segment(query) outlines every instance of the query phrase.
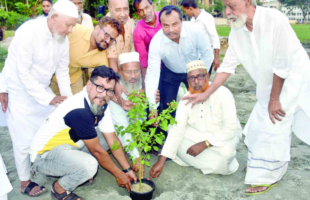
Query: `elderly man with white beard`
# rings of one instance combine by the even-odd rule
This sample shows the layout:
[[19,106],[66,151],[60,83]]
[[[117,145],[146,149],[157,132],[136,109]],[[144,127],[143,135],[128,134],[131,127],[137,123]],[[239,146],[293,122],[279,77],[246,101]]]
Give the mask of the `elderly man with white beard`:
[[77,23],[92,29],[94,29],[94,27],[91,16],[86,13],[84,13],[83,4],[83,0],[71,0],[76,6],[78,10],[78,18]]
[[[120,63],[119,68],[121,77],[120,80],[120,84],[125,87],[129,94],[133,91],[142,90],[142,81],[141,68],[139,58],[139,53],[135,52],[131,52],[129,53],[124,53],[119,55],[119,61]],[[110,100],[108,104],[110,108],[114,125],[127,127],[129,124],[129,120],[127,116],[127,111],[122,108],[118,103],[114,95],[111,102]],[[127,140],[131,140],[131,135],[127,132],[124,136],[118,135],[119,138],[123,146],[130,144]],[[135,150],[127,152],[134,158],[138,158],[139,157],[139,153],[137,149],[133,149]],[[137,159],[135,166],[133,163],[133,171],[139,171],[139,160]],[[157,102],[159,102],[159,90],[157,90],[155,96]],[[125,93],[122,93],[122,98],[126,100],[129,99]]]
[[248,159],[246,171],[245,184],[251,185],[245,192],[246,195],[252,195],[263,194],[276,185],[286,173],[290,159],[290,151],[291,135],[292,131],[301,139],[310,145],[310,108],[309,104],[310,100],[310,64],[309,57],[299,41],[288,20],[282,13],[275,9],[266,8],[257,6],[255,0],[223,0],[226,7],[226,14],[231,21],[232,29],[229,38],[229,47],[222,64],[218,70],[213,82],[210,86],[204,93],[191,95],[183,98],[189,100],[193,105],[206,99],[222,85],[230,75],[235,73],[236,68],[240,63],[248,72],[257,85],[256,92],[257,102],[253,110],[244,130],[244,134],[246,135],[245,142],[248,148]]
[[[33,138],[36,132],[45,119],[49,114],[58,104],[63,102],[67,97],[72,95],[70,86],[69,71],[68,67],[69,61],[69,42],[67,36],[75,25],[78,15],[77,9],[72,2],[66,0],[56,1],[47,18],[40,18],[28,21],[21,26],[16,32],[8,51],[8,57],[5,62],[1,86],[7,85],[5,89],[8,93],[1,93],[0,98],[3,109],[6,114],[7,123],[12,141],[16,166],[19,178],[21,182],[21,192],[30,196],[37,196],[47,191],[44,187],[40,187],[35,183],[30,180],[30,166],[29,149]],[[56,96],[49,87],[53,73],[56,73],[60,90],[62,96]]]

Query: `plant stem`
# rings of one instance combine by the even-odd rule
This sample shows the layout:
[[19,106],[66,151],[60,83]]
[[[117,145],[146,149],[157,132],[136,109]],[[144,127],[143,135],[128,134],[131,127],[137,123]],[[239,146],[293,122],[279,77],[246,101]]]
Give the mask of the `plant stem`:
[[142,162],[141,157],[142,159],[141,152],[140,150],[139,153],[139,157],[140,161],[139,166],[139,191],[141,191],[141,184],[142,170]]

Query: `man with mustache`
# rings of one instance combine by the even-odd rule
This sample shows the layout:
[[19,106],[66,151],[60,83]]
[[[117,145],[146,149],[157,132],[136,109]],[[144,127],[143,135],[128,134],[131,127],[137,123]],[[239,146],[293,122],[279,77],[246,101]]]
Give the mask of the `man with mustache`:
[[[159,12],[159,19],[162,26],[162,30],[158,31],[151,41],[148,61],[148,65],[145,82],[146,88],[146,94],[149,99],[150,104],[155,104],[154,94],[158,87],[159,83],[159,78],[160,76],[162,90],[160,90],[162,109],[167,109],[167,104],[176,99],[180,84],[182,82],[187,85],[186,76],[186,64],[194,60],[198,60],[199,58],[204,61],[207,70],[209,70],[213,61],[214,56],[211,48],[209,40],[206,36],[203,31],[190,22],[182,22],[182,17],[180,9],[175,6],[166,6]],[[165,64],[161,68],[161,61]]]
[[133,37],[135,49],[139,54],[140,56],[140,60],[142,76],[142,81],[143,89],[145,89],[145,77],[147,69],[148,63],[148,58],[149,48],[151,41],[154,36],[162,27],[159,21],[159,12],[154,12],[155,6],[152,0],[134,0],[133,3],[133,7],[135,8],[136,12],[141,19],[137,24],[135,28],[133,33]]
[[118,72],[118,56],[122,53],[130,52],[132,48],[132,38],[134,25],[133,21],[129,16],[129,5],[128,0],[109,0],[109,12],[110,12],[107,16],[111,15],[110,16],[118,21],[121,25],[122,29],[122,33],[118,35],[116,39],[117,43],[107,50],[109,63],[110,67],[115,71]]
[[79,16],[77,22],[77,23],[87,27],[90,28],[94,29],[93,21],[92,20],[91,16],[86,13],[83,12],[83,0],[71,0],[77,7]]
[[180,5],[182,6],[182,9],[185,14],[189,17],[191,17],[191,22],[195,23],[197,25],[202,28],[206,35],[209,39],[214,50],[214,53],[215,57],[213,61],[212,65],[210,69],[211,70],[209,73],[211,74],[213,66],[216,71],[220,64],[219,58],[220,44],[219,36],[218,35],[215,24],[214,17],[203,9],[199,9],[196,0],[183,0]]
[[[64,101],[67,97],[72,95],[70,87],[70,83],[68,66],[69,62],[69,42],[67,36],[75,25],[78,15],[76,8],[72,2],[68,1],[58,1],[54,5],[47,18],[39,18],[25,22],[16,32],[9,49],[8,54],[2,74],[2,80],[0,87],[5,87],[6,93],[0,93],[0,99],[3,112],[6,113],[6,118],[13,146],[16,167],[19,178],[21,182],[21,192],[30,196],[38,196],[47,191],[44,187],[40,187],[35,183],[30,180],[30,164],[29,151],[32,140],[36,132],[44,120],[56,106]],[[49,86],[54,72],[59,81],[58,84],[61,90],[61,96],[56,96]]]
[[[72,93],[75,94],[79,92],[83,89],[82,67],[87,67],[89,68],[88,72],[89,76],[94,68],[98,66],[104,65],[108,66],[107,49],[116,44],[116,39],[122,31],[121,26],[118,21],[110,17],[103,17],[95,28],[94,30],[84,26],[78,24],[74,28],[72,32],[69,36],[70,46],[70,55],[69,74],[70,76]],[[54,76],[52,80],[51,87],[54,93],[59,95],[59,90],[57,84],[57,77]]]
[[[120,54],[119,59],[120,64],[119,66],[120,76],[121,74],[120,83],[123,87],[124,86],[128,93],[130,93],[133,91],[137,91],[142,89],[142,82],[141,69],[139,59],[139,53],[135,52],[126,53]],[[126,127],[129,125],[129,119],[127,115],[127,111],[122,108],[118,103],[114,95],[111,102],[109,102],[109,106],[111,110],[111,113],[114,125]],[[118,136],[123,146],[130,144],[127,140],[131,140],[131,134],[127,133],[123,136],[119,135]],[[130,156],[133,156],[134,159],[139,157],[139,153],[137,149],[132,150],[134,151],[129,151]],[[133,163],[133,171],[139,171],[139,159],[137,159],[135,166]],[[159,89],[156,92],[156,102],[158,102],[160,98],[159,93]],[[126,93],[122,93],[122,98],[128,100]],[[142,174],[143,174],[144,169],[143,167]]]
[[239,64],[243,65],[257,85],[256,90],[257,102],[244,129],[244,134],[246,135],[245,142],[248,148],[248,159],[246,171],[245,184],[251,185],[245,192],[246,195],[254,195],[263,194],[276,185],[286,173],[290,159],[290,153],[291,135],[292,131],[302,140],[310,145],[309,129],[310,131],[310,109],[309,105],[310,99],[310,63],[308,55],[298,39],[286,16],[277,10],[256,6],[256,0],[223,0],[226,7],[226,15],[231,21],[232,29],[229,38],[229,46],[222,64],[218,70],[213,82],[205,92],[200,94],[193,94],[183,98],[188,100],[194,105],[197,103],[202,102],[209,98],[212,93],[227,80],[230,74],[234,74],[236,69]]
[[[215,174],[228,175],[237,171],[239,164],[235,157],[237,145],[241,139],[242,131],[236,112],[235,103],[233,96],[229,90],[222,86],[204,102],[196,105],[192,110],[191,105],[186,105],[186,101],[180,101],[176,113],[176,118],[177,124],[168,129],[168,136],[160,156],[157,163],[153,165],[150,171],[150,179],[159,176],[163,169],[166,159],[169,158],[181,166],[191,166],[202,171],[203,174]],[[198,60],[187,63],[187,79],[189,86],[189,93],[191,94],[204,92],[209,86],[209,76],[203,61]]]
[[[129,192],[131,188],[130,179],[138,180],[136,176],[129,164],[127,160],[122,147],[112,152],[113,155],[123,169],[118,168],[109,155],[106,150],[111,147],[116,141],[118,145],[122,145],[115,133],[110,111],[107,103],[114,94],[115,83],[119,81],[120,76],[110,68],[103,66],[98,66],[94,70],[83,91],[71,97],[53,111],[42,124],[33,141],[31,147],[31,161],[34,163],[32,169],[34,173],[39,172],[44,174],[61,178],[52,184],[52,189],[51,194],[54,199],[82,199],[72,192],[80,185],[94,177],[98,169],[98,164],[115,176],[116,181],[120,187],[126,187]],[[96,129],[98,126],[106,141],[104,146],[100,145]],[[83,147],[87,148],[91,154],[81,151]]]

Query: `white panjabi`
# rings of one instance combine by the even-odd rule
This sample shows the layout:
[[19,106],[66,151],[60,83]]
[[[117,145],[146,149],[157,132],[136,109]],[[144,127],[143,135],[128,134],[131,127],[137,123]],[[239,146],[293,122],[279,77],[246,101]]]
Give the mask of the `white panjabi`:
[[75,5],[71,1],[67,0],[59,0],[53,5],[53,9],[54,9],[59,12],[67,16],[75,18],[78,18],[78,11]]
[[139,59],[139,53],[135,52],[130,52],[128,53],[124,53],[120,54],[118,60],[119,58],[119,64],[121,65],[127,63],[136,62],[140,62]]
[[186,66],[187,72],[188,73],[194,70],[199,69],[206,69],[206,67],[203,61],[201,60],[195,60],[197,61],[193,61],[189,62]]

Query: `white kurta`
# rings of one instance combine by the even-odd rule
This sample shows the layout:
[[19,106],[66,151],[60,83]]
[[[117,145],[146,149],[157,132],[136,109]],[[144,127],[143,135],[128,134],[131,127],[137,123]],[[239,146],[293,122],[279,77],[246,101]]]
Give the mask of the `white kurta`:
[[93,21],[92,20],[91,16],[85,13],[83,13],[82,16],[83,19],[81,25],[88,27],[92,29],[94,29]]
[[[112,117],[112,118],[114,125],[121,126],[123,126],[125,129],[129,124],[129,119],[127,115],[128,112],[125,110],[118,104],[111,100],[108,102]],[[126,146],[127,146],[131,143],[126,140],[132,141],[131,134],[129,133],[125,133],[123,136],[119,135],[118,136],[121,142],[123,147]],[[129,150],[129,154],[135,158],[138,158],[139,156],[139,152],[137,148],[133,148],[135,149],[133,151]],[[126,94],[122,93],[122,98],[126,100],[128,100],[128,98]]]
[[7,176],[7,171],[3,161],[2,158],[1,153],[0,156],[0,187],[1,185],[0,190],[0,200],[5,199],[6,199],[7,194],[13,189],[11,184]]
[[[309,131],[305,131],[306,129],[310,130],[310,108],[309,104],[310,100],[310,65],[309,58],[288,21],[288,19],[278,10],[257,6],[253,21],[253,31],[251,32],[244,26],[238,29],[232,29],[229,38],[229,47],[222,64],[217,72],[234,73],[237,66],[241,63],[248,72],[257,85],[256,92],[257,102],[246,125],[244,132],[246,136],[245,142],[249,148],[250,158],[248,162],[248,171],[245,182],[251,184],[272,183],[281,179],[284,173],[279,173],[279,176],[271,178],[268,180],[259,178],[258,176],[251,176],[255,174],[258,175],[260,172],[251,172],[251,170],[264,170],[269,173],[277,173],[276,170],[286,170],[285,165],[270,167],[271,163],[282,162],[284,163],[290,160],[290,136],[293,125],[293,130],[295,134],[310,145],[310,140]],[[286,115],[281,122],[277,120],[275,125],[271,122],[268,112],[268,103],[269,103],[274,73],[285,80],[280,96],[280,101]],[[303,124],[294,119],[297,115],[302,117],[307,123]],[[260,164],[256,163],[259,159]]]
[[[0,127],[4,127],[7,126],[6,119],[5,120],[5,115],[2,110],[2,106],[0,102]],[[7,93],[6,88],[7,88],[4,81],[3,82],[2,73],[0,73],[0,93]]]
[[54,108],[49,104],[55,96],[49,86],[54,72],[57,78],[60,91],[63,96],[72,96],[71,92],[68,66],[69,62],[69,42],[67,37],[64,42],[60,43],[53,39],[52,35],[47,25],[47,18],[41,18],[28,21],[17,30],[8,51],[8,56],[5,62],[5,66],[3,70],[3,78],[6,84],[9,97],[8,108],[6,116],[11,137],[13,144],[14,156],[19,177],[22,182],[30,179],[30,163],[28,151],[33,137],[43,121]]
[[[201,170],[205,174],[210,174],[210,173],[227,175],[236,171],[239,165],[235,157],[237,144],[241,138],[242,130],[239,121],[237,117],[234,99],[230,91],[222,85],[218,90],[211,95],[207,100],[191,108],[192,104],[185,105],[186,101],[180,101],[176,112],[176,117],[177,125],[168,128],[168,136],[161,153],[164,156],[172,159],[177,163],[184,166],[192,166]],[[213,146],[205,150],[195,157],[186,154],[187,149],[193,145],[206,140],[210,142]]]

